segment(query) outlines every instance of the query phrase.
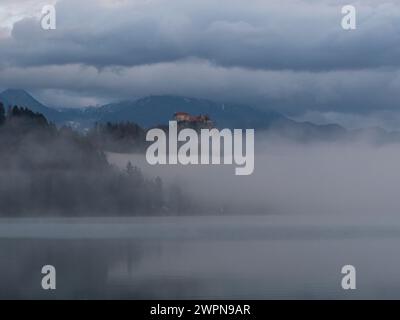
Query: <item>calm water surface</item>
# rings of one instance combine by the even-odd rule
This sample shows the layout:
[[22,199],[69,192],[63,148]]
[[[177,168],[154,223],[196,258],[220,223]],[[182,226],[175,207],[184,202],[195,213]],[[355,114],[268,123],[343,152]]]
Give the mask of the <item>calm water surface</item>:
[[[239,217],[235,216],[213,217],[197,217],[134,218],[120,219],[1,219],[0,224],[0,298],[96,298],[160,298],[164,299],[219,298],[239,299],[256,298],[266,299],[285,298],[328,299],[377,298],[400,298],[400,223],[394,223],[395,219],[336,219],[320,218],[313,216],[275,216],[263,217],[259,216]],[[57,272],[57,290],[48,292],[41,289],[41,267],[46,264],[55,265]],[[347,264],[353,264],[357,270],[357,291],[343,291],[341,287],[341,267]]]

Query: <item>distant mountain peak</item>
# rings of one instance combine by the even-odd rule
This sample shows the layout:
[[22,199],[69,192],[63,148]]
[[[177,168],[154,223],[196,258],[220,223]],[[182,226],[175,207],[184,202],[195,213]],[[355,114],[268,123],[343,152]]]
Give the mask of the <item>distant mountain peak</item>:
[[0,93],[0,101],[6,106],[12,106],[24,107],[30,109],[31,111],[41,113],[47,117],[51,120],[54,120],[57,115],[58,115],[58,111],[50,108],[44,105],[33,97],[33,96],[26,91],[22,89],[8,89]]
[[[32,103],[37,104],[44,106],[31,95],[26,91],[21,89],[7,89],[1,93],[0,94],[0,100],[4,99],[7,102],[14,105],[14,104],[18,104],[18,106],[23,107],[31,106]],[[21,105],[21,103],[25,104],[26,105]]]
[[5,90],[0,94],[12,94],[25,95],[30,96],[30,95],[26,90],[20,89],[19,89],[10,88]]

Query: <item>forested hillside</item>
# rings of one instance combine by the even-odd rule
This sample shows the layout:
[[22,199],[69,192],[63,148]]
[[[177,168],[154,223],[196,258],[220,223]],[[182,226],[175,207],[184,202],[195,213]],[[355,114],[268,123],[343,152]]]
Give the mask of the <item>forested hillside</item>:
[[108,164],[104,153],[90,138],[67,128],[57,128],[48,122],[44,116],[24,108],[14,107],[6,111],[0,104],[0,216],[32,216],[36,215],[67,216],[136,215],[156,214],[179,211],[180,200],[173,198],[181,193],[169,193],[165,191],[161,179],[146,179],[138,168],[131,164],[123,171],[117,169]]

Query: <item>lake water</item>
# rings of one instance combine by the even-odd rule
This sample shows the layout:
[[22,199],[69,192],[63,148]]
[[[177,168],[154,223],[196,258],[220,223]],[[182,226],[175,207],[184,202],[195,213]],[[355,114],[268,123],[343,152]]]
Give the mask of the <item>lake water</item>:
[[[219,216],[106,218],[56,219],[0,219],[0,298],[75,298],[79,299],[124,298],[184,299],[207,298],[242,299],[362,299],[400,299],[400,226],[398,189],[400,152],[395,147],[379,148],[344,146],[272,149],[268,146],[268,153],[257,157],[255,174],[248,177],[235,177],[233,168],[228,166],[149,166],[142,155],[107,154],[109,161],[121,169],[130,161],[142,169],[146,177],[162,176],[165,188],[170,184],[178,183],[188,197],[217,208],[228,205],[237,214]],[[49,292],[41,289],[41,267],[48,264],[54,265],[57,272],[57,290]],[[342,290],[341,285],[343,265],[356,266],[356,290]]]
[[[179,298],[274,299],[278,298],[317,299],[400,298],[400,223],[394,223],[397,219],[370,218],[361,220],[357,217],[344,219],[298,215],[272,216],[175,217],[110,219],[1,219],[0,224],[0,298],[95,298],[147,298],[168,299]],[[47,264],[55,265],[57,272],[57,290],[49,292],[41,289],[41,267]],[[355,265],[357,272],[357,289],[352,291],[341,290],[341,267],[348,264]]]

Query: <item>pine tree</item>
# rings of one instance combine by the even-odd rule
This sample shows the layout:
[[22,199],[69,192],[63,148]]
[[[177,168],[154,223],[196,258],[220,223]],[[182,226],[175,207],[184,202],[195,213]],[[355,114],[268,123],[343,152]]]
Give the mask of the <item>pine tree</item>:
[[131,162],[129,161],[126,167],[126,171],[128,175],[132,176],[134,173],[134,168]]
[[5,120],[5,111],[4,106],[0,101],[0,125],[4,124]]

